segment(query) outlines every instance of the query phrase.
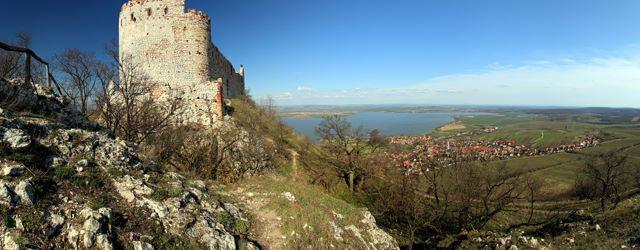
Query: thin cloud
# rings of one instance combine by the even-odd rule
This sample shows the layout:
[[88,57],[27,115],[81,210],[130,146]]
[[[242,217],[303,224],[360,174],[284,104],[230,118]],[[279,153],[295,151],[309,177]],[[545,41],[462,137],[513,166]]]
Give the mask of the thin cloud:
[[324,90],[302,85],[296,89],[303,96],[295,96],[288,92],[279,98],[293,104],[342,103],[403,103],[448,104],[551,105],[588,106],[640,107],[640,57],[640,53],[635,56],[601,57],[581,60],[562,58],[555,60],[531,61],[518,66],[504,66],[494,63],[479,73],[452,74],[433,78],[422,83],[416,84],[397,85],[392,88],[361,88]]

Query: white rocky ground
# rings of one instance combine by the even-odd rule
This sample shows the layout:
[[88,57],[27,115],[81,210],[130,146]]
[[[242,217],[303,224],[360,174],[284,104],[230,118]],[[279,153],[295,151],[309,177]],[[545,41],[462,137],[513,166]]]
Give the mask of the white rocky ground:
[[[128,247],[139,249],[154,249],[151,244],[156,236],[129,230],[116,229],[116,216],[127,216],[128,209],[141,208],[140,228],[157,225],[161,232],[210,249],[254,249],[259,248],[234,229],[230,222],[246,220],[240,210],[232,204],[224,204],[211,197],[206,184],[200,180],[190,180],[176,173],[163,172],[159,169],[148,169],[137,158],[126,142],[116,139],[93,123],[82,118],[78,113],[52,96],[37,96],[24,89],[6,82],[0,82],[0,140],[5,150],[0,157],[0,201],[5,222],[0,227],[0,249],[40,248],[109,249]],[[58,189],[50,196],[41,198],[32,179],[39,173],[53,175],[70,168],[69,178],[86,177],[86,182],[99,181],[101,185],[84,187],[97,195],[104,195],[111,201],[103,207],[98,207],[89,200],[90,196],[77,194],[88,190],[79,190],[62,178],[52,178],[51,189]],[[10,158],[31,157],[35,153],[47,160],[29,167]],[[23,225],[25,214],[19,212],[32,210],[38,219],[32,225]],[[34,239],[45,239],[45,242],[33,242]],[[122,232],[129,235],[115,235]],[[40,148],[42,152],[32,152]],[[162,193],[167,188],[170,192]],[[38,228],[25,228],[31,226]]]

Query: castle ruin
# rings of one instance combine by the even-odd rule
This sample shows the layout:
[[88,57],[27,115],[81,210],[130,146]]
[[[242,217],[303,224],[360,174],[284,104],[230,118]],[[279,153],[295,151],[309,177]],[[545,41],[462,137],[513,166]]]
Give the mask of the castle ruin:
[[209,125],[221,119],[224,114],[224,99],[231,98],[236,98],[244,94],[245,89],[244,76],[244,70],[241,66],[237,72],[231,63],[211,41],[211,24],[210,17],[202,12],[191,9],[186,11],[185,0],[130,0],[122,6],[119,18],[119,51],[121,60],[127,59],[127,63],[133,63],[151,80],[159,84],[159,89],[152,94],[153,98],[159,101],[175,98],[183,100],[184,104],[179,118],[181,122]]

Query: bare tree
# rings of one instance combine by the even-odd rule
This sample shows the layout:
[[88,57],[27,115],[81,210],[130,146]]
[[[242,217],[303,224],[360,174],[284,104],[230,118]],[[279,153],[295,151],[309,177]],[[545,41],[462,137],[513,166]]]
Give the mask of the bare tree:
[[366,176],[367,161],[370,160],[368,156],[372,155],[377,148],[369,144],[362,127],[353,128],[344,116],[336,115],[332,115],[324,118],[324,119],[315,130],[317,135],[322,141],[321,145],[330,155],[329,161],[339,173],[340,177],[344,179],[350,191],[354,192],[358,183]]
[[613,204],[612,209],[617,207],[625,191],[633,185],[632,176],[627,167],[628,156],[622,150],[618,150],[590,155],[586,155],[585,166],[582,171],[583,179],[578,181],[583,185],[583,192],[587,193],[588,198],[599,200],[600,208],[604,211],[609,203]]
[[97,97],[97,104],[99,119],[103,124],[121,138],[136,143],[142,143],[151,136],[171,126],[171,119],[177,116],[182,104],[180,99],[169,96],[163,101],[157,102],[152,95],[159,89],[159,84],[148,77],[141,69],[139,65],[133,62],[129,56],[120,57],[117,46],[113,43],[106,45],[106,52],[113,60],[108,63],[94,63],[92,71],[100,87]]
[[434,212],[427,204],[433,202],[428,196],[421,192],[417,192],[416,187],[420,186],[420,177],[416,175],[410,175],[404,174],[394,171],[385,174],[388,181],[381,184],[374,188],[369,188],[367,191],[371,197],[374,211],[384,216],[378,216],[378,221],[384,225],[407,236],[407,245],[408,249],[413,249],[415,243],[418,239],[424,237],[418,237],[417,232],[431,229],[434,221]]
[[89,114],[89,106],[92,100],[98,79],[96,75],[95,68],[97,61],[92,53],[88,52],[84,52],[77,49],[69,49],[62,53],[55,56],[57,69],[65,76],[64,87],[69,97],[83,115],[88,116]]
[[[25,63],[23,57],[21,53],[2,50],[0,48],[0,78],[8,79],[22,77],[25,72],[23,72],[24,64]],[[29,48],[31,44],[31,35],[28,33],[17,33],[15,41],[9,43],[17,46],[25,48]]]
[[486,167],[473,163],[462,163],[458,165],[447,169],[447,184],[446,188],[451,200],[455,202],[452,212],[458,224],[457,230],[478,230],[484,228],[487,223],[508,206],[520,198],[520,190],[518,184],[520,180],[509,173],[503,167]]

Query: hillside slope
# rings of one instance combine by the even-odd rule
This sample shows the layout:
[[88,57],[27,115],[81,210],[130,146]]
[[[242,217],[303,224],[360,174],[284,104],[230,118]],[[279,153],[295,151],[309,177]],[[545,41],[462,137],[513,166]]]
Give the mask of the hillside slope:
[[[315,244],[309,241],[296,241],[295,234],[305,234],[305,219],[287,222],[288,218],[298,216],[315,216],[307,225],[314,227],[327,219],[326,214],[345,213],[346,223],[336,222],[339,226],[335,231],[327,230],[312,231],[307,239],[326,239],[329,246],[369,249],[397,249],[397,242],[375,225],[375,221],[365,210],[349,216],[346,211],[361,211],[350,205],[320,193],[301,194],[300,191],[313,188],[302,183],[291,186],[285,181],[280,181],[277,176],[257,177],[265,187],[278,182],[282,189],[263,189],[259,195],[273,195],[263,206],[254,206],[248,197],[250,189],[247,185],[246,192],[236,187],[227,187],[211,181],[198,179],[183,173],[168,172],[161,168],[139,160],[134,149],[125,142],[114,137],[94,123],[85,119],[71,107],[42,89],[36,94],[15,84],[0,80],[0,166],[2,177],[0,182],[0,245],[4,249],[65,249],[70,248],[123,249],[257,249],[306,248]],[[265,219],[285,218],[282,227],[261,221]],[[281,239],[273,240],[260,233],[261,227]],[[282,201],[288,201],[296,210],[284,209],[287,203]],[[340,209],[325,205],[340,204]]]

